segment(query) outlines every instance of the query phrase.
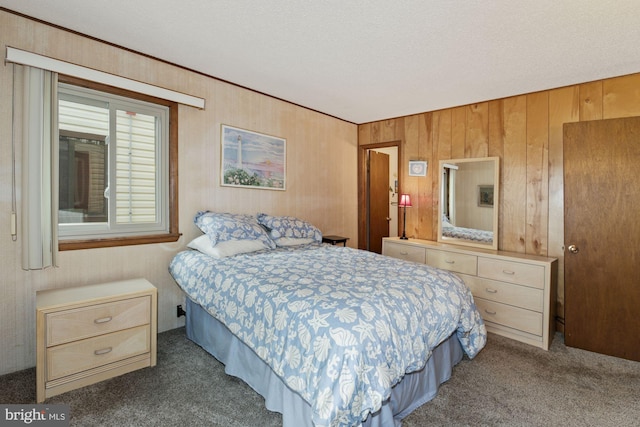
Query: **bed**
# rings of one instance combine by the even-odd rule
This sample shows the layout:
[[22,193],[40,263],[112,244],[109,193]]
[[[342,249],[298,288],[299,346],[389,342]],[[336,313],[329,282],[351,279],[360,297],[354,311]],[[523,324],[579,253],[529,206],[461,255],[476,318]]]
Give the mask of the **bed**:
[[[321,233],[312,225],[291,217],[273,217],[261,214],[256,222],[251,216],[230,216],[219,222],[220,213],[199,212],[195,222],[205,234],[175,256],[169,267],[171,274],[187,296],[187,336],[224,363],[226,372],[242,379],[264,397],[266,408],[283,413],[283,426],[398,426],[409,413],[434,397],[439,385],[450,377],[454,365],[466,354],[472,359],[486,344],[486,331],[469,290],[458,277],[448,272],[364,251],[320,243]],[[249,251],[238,251],[239,241],[256,242],[261,243]],[[238,232],[238,220],[245,230]]]
[[454,226],[444,219],[442,227],[442,236],[447,237],[461,239],[474,242],[487,243],[493,243],[493,232],[491,231]]

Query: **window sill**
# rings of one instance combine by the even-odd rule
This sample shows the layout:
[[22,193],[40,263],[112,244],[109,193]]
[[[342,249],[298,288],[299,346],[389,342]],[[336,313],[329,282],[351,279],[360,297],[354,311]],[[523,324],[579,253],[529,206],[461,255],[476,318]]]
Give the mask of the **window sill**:
[[166,234],[145,236],[125,237],[119,237],[98,239],[78,240],[71,240],[59,241],[58,248],[59,251],[112,247],[148,244],[174,242],[178,240],[181,234],[179,233],[170,233]]

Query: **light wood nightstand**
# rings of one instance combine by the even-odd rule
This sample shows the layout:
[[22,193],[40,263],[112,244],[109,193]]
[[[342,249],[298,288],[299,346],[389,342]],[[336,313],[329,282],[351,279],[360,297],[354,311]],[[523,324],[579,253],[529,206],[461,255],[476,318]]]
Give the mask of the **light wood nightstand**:
[[157,331],[157,289],[145,279],[129,280],[70,288],[41,291],[36,293],[36,347],[37,351],[36,370],[37,402],[41,402],[50,397],[139,369],[156,365]]

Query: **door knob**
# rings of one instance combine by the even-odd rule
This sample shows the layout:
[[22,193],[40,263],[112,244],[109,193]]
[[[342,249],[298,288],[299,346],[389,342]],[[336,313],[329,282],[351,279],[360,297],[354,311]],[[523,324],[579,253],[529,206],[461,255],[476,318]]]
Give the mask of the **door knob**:
[[579,251],[578,247],[575,245],[569,245],[568,247],[568,251],[573,254],[577,254]]

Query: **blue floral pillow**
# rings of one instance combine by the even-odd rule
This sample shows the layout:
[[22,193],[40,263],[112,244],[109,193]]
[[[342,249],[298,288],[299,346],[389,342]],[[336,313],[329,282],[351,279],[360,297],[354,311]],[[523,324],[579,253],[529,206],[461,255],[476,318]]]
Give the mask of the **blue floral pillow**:
[[322,242],[322,233],[317,227],[303,220],[294,217],[286,216],[272,216],[262,213],[257,214],[258,223],[269,229],[271,238],[278,244],[279,240],[290,242],[293,239],[305,239],[303,241],[307,243],[310,241]]
[[213,246],[223,242],[234,240],[256,240],[262,242],[265,248],[274,249],[276,246],[263,227],[259,225],[255,217],[244,214],[218,213],[207,211],[199,211],[194,218],[194,222],[199,229],[209,237]]

